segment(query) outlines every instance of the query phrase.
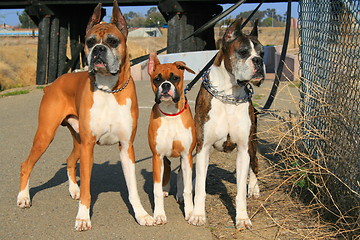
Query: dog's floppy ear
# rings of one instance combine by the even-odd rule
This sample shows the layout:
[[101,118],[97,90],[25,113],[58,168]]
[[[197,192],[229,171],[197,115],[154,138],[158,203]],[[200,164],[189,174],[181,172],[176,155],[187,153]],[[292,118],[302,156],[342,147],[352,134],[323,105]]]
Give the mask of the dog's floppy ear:
[[148,68],[148,74],[151,76],[154,71],[155,71],[156,67],[156,66],[160,64],[160,62],[157,56],[157,53],[155,52],[151,53],[150,53],[149,57]]
[[185,70],[191,73],[195,74],[195,72],[193,70],[186,66],[186,63],[182,61],[178,61],[174,62],[174,63],[178,69]]
[[241,27],[243,20],[243,18],[241,17],[237,19],[227,28],[226,33],[225,33],[223,41],[227,42],[234,40],[237,36],[238,37],[242,35]]
[[128,34],[128,31],[126,22],[120,10],[118,5],[117,0],[114,0],[113,6],[112,19],[111,23],[113,23],[121,32],[125,37],[126,38]]
[[254,23],[253,29],[252,30],[250,34],[248,35],[256,37],[257,39],[258,35],[258,19],[256,19]]
[[100,2],[95,8],[93,14],[90,19],[87,26],[86,31],[87,32],[95,25],[99,23],[101,21],[102,9],[101,10],[102,5]]

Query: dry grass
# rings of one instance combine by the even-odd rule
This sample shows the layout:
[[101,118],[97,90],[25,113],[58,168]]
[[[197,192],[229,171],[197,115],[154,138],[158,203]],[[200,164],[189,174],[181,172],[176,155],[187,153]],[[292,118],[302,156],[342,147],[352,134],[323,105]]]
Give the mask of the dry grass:
[[35,84],[36,71],[37,49],[37,40],[28,38],[23,41],[18,38],[2,38],[0,42],[0,90],[31,85]]
[[161,31],[163,35],[161,37],[151,38],[153,37],[146,38],[134,37],[130,37],[127,42],[129,51],[130,59],[131,59],[154,52],[163,48],[167,46],[167,29],[161,29]]

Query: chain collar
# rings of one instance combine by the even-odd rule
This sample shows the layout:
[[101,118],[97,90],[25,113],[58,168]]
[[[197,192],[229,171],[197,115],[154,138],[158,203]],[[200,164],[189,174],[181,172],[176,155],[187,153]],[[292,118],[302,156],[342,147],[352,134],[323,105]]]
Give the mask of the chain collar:
[[244,93],[237,97],[230,95],[225,94],[224,91],[220,91],[218,90],[210,83],[209,76],[210,69],[208,69],[203,75],[202,77],[203,81],[202,83],[206,90],[214,97],[225,103],[234,104],[234,105],[238,105],[242,103],[249,102],[254,92],[252,87],[250,83],[245,84],[242,88],[244,89]]
[[93,86],[97,89],[104,92],[109,93],[116,93],[122,91],[128,84],[130,80],[130,78],[128,78],[128,80],[126,82],[121,88],[113,90],[105,89],[99,87],[95,80],[95,78],[92,82]]

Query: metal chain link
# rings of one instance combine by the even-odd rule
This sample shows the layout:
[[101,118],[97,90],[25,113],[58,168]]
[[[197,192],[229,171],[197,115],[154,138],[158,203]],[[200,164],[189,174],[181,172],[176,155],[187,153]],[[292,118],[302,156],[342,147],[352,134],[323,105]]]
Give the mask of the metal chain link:
[[223,102],[226,103],[237,105],[250,101],[253,94],[254,94],[253,87],[248,83],[243,86],[244,90],[246,94],[245,96],[238,96],[228,95],[223,92],[225,91],[220,91],[218,90],[210,83],[209,76],[210,69],[208,69],[203,75],[202,77],[203,81],[202,83],[206,90],[213,96]]

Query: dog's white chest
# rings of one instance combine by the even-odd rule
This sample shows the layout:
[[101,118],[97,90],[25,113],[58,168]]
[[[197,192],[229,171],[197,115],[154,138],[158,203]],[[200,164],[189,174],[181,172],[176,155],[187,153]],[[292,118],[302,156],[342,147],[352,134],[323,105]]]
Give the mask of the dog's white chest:
[[163,154],[166,156],[170,157],[172,150],[174,141],[181,141],[182,146],[184,147],[184,151],[188,151],[191,145],[192,141],[192,135],[191,128],[185,128],[183,124],[180,115],[175,117],[163,117],[161,122],[161,126],[157,129],[156,146],[158,152]]
[[94,94],[94,101],[93,105],[90,110],[90,126],[92,133],[95,137],[98,144],[103,145],[109,145],[113,144],[130,139],[132,129],[131,106],[131,100],[127,99],[125,105],[119,105],[118,103],[112,94],[96,91]]

